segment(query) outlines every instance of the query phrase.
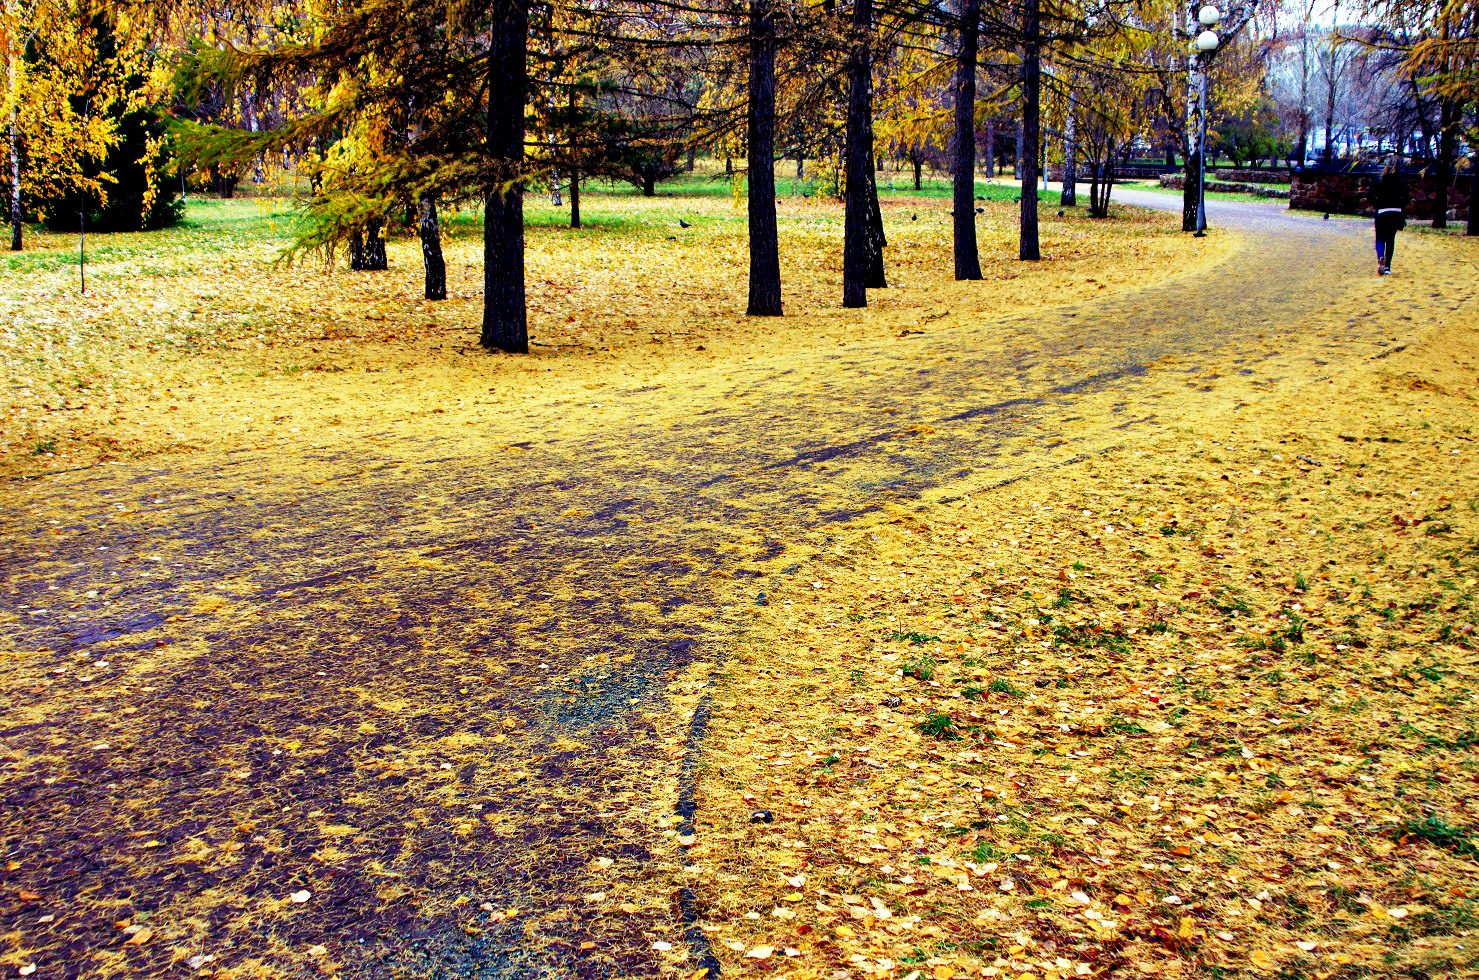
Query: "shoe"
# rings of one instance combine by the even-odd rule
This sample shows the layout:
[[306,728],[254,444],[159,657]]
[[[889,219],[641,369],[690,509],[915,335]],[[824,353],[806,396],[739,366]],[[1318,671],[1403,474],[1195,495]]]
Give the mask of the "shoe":
[[1389,267],[1383,266],[1379,270],[1379,275],[1390,275],[1391,271]]

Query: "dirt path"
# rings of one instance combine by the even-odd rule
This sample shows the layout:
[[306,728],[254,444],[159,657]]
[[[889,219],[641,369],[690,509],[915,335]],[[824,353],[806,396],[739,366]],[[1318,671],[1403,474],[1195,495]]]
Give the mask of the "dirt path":
[[[675,901],[683,857],[674,844],[680,758],[710,668],[775,575],[797,574],[835,525],[947,495],[952,481],[1009,481],[1201,416],[1234,425],[1239,407],[1275,389],[1283,394],[1399,345],[1469,295],[1467,270],[1425,285],[1369,278],[1364,226],[1220,206],[1213,220],[1238,223],[1243,240],[1233,259],[1199,282],[1183,278],[1040,315],[967,323],[942,308],[920,334],[827,352],[763,359],[591,397],[530,403],[492,425],[392,430],[295,455],[252,451],[193,458],[168,468],[116,464],[12,486],[0,527],[0,578],[10,616],[0,770],[6,872],[0,922],[8,961],[39,964],[38,977],[164,970],[173,962],[240,976],[343,971],[355,975],[451,976],[628,975],[660,971],[652,942],[683,943]],[[1409,250],[1442,247],[1409,234]]]

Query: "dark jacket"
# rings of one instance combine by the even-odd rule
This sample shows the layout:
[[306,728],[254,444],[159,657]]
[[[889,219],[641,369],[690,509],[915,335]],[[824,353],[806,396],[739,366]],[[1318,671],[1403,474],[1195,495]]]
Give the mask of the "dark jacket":
[[1382,175],[1372,184],[1368,197],[1374,210],[1396,209],[1404,211],[1409,202],[1410,196],[1406,182],[1399,174]]

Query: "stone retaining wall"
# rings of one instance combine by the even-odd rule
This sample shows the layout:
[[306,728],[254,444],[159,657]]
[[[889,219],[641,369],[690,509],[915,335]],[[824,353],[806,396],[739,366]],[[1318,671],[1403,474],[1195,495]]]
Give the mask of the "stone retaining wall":
[[[1290,198],[1290,192],[1281,188],[1266,188],[1251,184],[1208,180],[1205,185],[1206,190],[1211,192],[1245,194],[1250,196],[1280,199]],[[1167,174],[1160,177],[1161,186],[1181,190],[1184,186],[1184,176],[1180,174]]]
[[1213,174],[1217,180],[1224,181],[1270,184],[1290,184],[1292,175],[1286,170],[1228,169],[1216,169]]
[[[1347,173],[1302,173],[1296,175],[1291,186],[1290,207],[1295,209],[1344,214],[1371,214],[1371,208],[1366,197],[1376,175]],[[1411,198],[1406,216],[1416,220],[1431,220],[1434,215],[1434,196],[1437,186],[1436,177],[1412,175],[1407,177]],[[1448,202],[1449,221],[1466,221],[1473,184],[1472,174],[1460,174],[1452,180]]]

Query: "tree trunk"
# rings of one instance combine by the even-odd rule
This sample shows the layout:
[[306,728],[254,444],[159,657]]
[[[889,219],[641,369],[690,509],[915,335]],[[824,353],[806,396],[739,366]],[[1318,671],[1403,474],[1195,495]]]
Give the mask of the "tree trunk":
[[655,197],[655,188],[656,180],[654,176],[648,175],[642,176],[642,193],[643,197],[650,198]]
[[922,158],[916,155],[912,160],[914,177],[913,178],[913,187],[916,192],[922,190],[922,171],[923,163]]
[[489,193],[485,213],[484,311],[480,343],[486,348],[521,354],[528,351],[527,309],[524,276],[524,235],[522,173],[524,150],[524,116],[528,85],[527,68],[528,16],[525,0],[492,0],[488,65],[487,156],[503,167],[501,186]]
[[1095,217],[1102,218],[1107,218],[1109,214],[1108,210],[1113,188],[1115,183],[1116,171],[1114,151],[1114,146],[1112,142],[1105,167],[1105,178],[1101,184],[1098,205],[1099,212]]
[[1453,179],[1458,117],[1457,107],[1453,100],[1444,98],[1440,102],[1440,125],[1436,172],[1436,181],[1433,206],[1434,212],[1432,227],[1436,229],[1446,229],[1450,189]]
[[1469,190],[1467,210],[1466,236],[1479,236],[1479,152],[1471,154],[1469,173]]
[[367,264],[363,232],[356,228],[350,235],[348,240],[349,260],[349,268],[353,271],[362,271],[367,268]]
[[[571,124],[568,145],[570,164],[570,191],[571,207],[570,228],[575,229],[581,228],[580,199],[580,174],[577,164],[579,159],[577,142],[576,111],[576,102],[575,89],[571,88],[568,99]],[[690,170],[692,169],[693,151],[690,147],[689,155],[690,161]]]
[[796,158],[796,180],[800,181],[805,179],[805,157],[803,153],[798,152]]
[[1076,206],[1077,158],[1077,149],[1076,119],[1074,111],[1074,100],[1070,94],[1068,102],[1068,110],[1066,118],[1063,145],[1064,157],[1061,196],[1061,203],[1064,208]]
[[369,271],[385,271],[388,267],[388,259],[386,251],[385,241],[381,235],[382,223],[379,219],[368,222],[364,245],[364,270]]
[[[867,289],[887,288],[887,281],[883,250],[887,243],[878,194],[877,184],[873,171],[870,170],[868,184],[868,272],[865,285]],[[872,129],[870,120],[868,144],[871,152],[872,140]]]
[[1183,232],[1196,232],[1200,185],[1199,179],[1202,163],[1200,89],[1205,68],[1201,55],[1192,55],[1189,63],[1185,135],[1186,151],[1184,155],[1183,182]]
[[1333,127],[1336,96],[1336,67],[1334,61],[1336,56],[1333,51],[1331,55],[1332,60],[1327,89],[1327,102],[1324,129],[1324,140],[1323,157],[1327,163],[1334,160]]
[[16,108],[12,107],[9,129],[10,190],[9,213],[11,232],[10,251],[21,251],[23,247],[23,217],[22,204],[20,138]]
[[446,268],[441,246],[440,230],[435,198],[429,195],[421,195],[418,201],[419,218],[418,229],[423,255],[425,287],[424,294],[427,300],[439,301],[447,299]]
[[[959,32],[955,79],[953,189],[953,213],[954,272],[957,281],[981,279],[974,207],[976,138],[975,130],[976,79],[978,63],[980,0],[961,0]],[[988,123],[988,134],[993,131]]]
[[686,172],[693,173],[696,167],[696,148],[690,145],[687,149],[686,161],[685,166]]
[[1016,127],[1015,140],[1015,156],[1013,170],[1013,174],[1014,178],[1020,180],[1023,174],[1022,159],[1024,151],[1024,135],[1023,128],[1020,121]]
[[989,179],[995,179],[997,172],[996,149],[996,125],[994,119],[988,119],[986,124],[985,149],[985,176]]
[[842,305],[846,308],[861,308],[867,305],[866,289],[870,270],[871,205],[869,192],[872,179],[871,128],[871,58],[872,0],[854,0],[853,25],[855,34],[849,68],[849,88],[845,156],[846,178]]
[[1040,143],[1041,36],[1040,25],[1040,0],[1024,0],[1023,8],[1024,54],[1022,69],[1023,77],[1023,95],[1021,199],[1019,257],[1023,261],[1040,260],[1037,172]]
[[751,0],[748,123],[749,185],[748,190],[748,230],[750,258],[748,314],[754,316],[781,316],[782,300],[775,193],[774,138],[776,109],[775,68],[777,42],[770,0]]

